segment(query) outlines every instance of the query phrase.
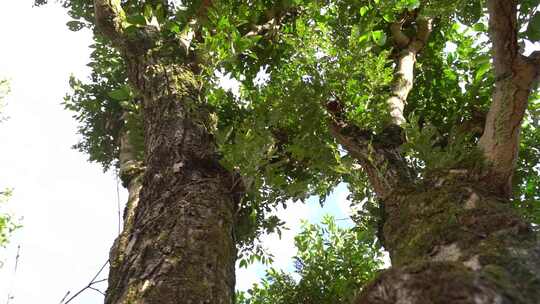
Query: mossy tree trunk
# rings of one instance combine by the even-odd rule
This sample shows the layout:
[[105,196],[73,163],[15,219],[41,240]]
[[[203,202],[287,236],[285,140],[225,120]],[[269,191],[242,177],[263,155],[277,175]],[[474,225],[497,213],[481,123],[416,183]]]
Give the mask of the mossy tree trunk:
[[137,33],[125,33],[123,27],[125,15],[119,0],[95,0],[96,23],[101,33],[109,38],[126,59],[129,80],[143,100],[143,119],[145,142],[145,167],[139,201],[126,223],[125,230],[112,250],[109,283],[105,303],[111,304],[144,303],[204,303],[229,304],[233,302],[235,281],[234,270],[236,254],[233,232],[235,208],[231,174],[220,165],[212,132],[211,114],[204,103],[204,89],[196,76],[197,65],[192,56],[186,56],[185,60],[176,61],[161,55],[155,46],[157,29],[149,26],[139,29]]
[[417,27],[408,30],[416,35],[407,37],[400,24],[393,24],[390,29],[396,47],[402,51],[396,61],[396,68],[391,97],[388,101],[390,123],[381,134],[374,134],[368,130],[363,130],[340,119],[341,115],[335,115],[332,130],[335,137],[362,166],[379,200],[383,215],[380,237],[392,260],[392,267],[384,272],[361,292],[355,303],[359,304],[378,303],[540,303],[540,245],[538,231],[514,212],[510,199],[512,177],[518,155],[519,131],[530,93],[540,74],[540,55],[537,51],[528,57],[519,54],[517,19],[517,0],[488,0],[490,33],[493,47],[493,61],[496,80],[492,102],[482,137],[478,144],[486,163],[482,170],[470,168],[440,172],[435,176],[419,177],[400,153],[400,146],[405,140],[400,126],[405,120],[403,116],[407,95],[413,88],[413,71],[416,55],[427,42],[430,30],[429,20],[416,20]]
[[540,303],[540,245],[536,232],[514,212],[508,200],[493,193],[485,186],[460,172],[448,171],[445,176],[433,177],[414,187],[404,187],[383,200],[385,220],[381,237],[391,257],[393,267],[379,275],[377,280],[366,287],[356,303]]

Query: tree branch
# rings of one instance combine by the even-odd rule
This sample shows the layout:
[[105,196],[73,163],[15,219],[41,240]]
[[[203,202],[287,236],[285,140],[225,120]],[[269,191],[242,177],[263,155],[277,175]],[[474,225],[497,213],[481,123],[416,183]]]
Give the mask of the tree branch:
[[394,23],[390,25],[393,40],[399,52],[396,64],[395,75],[391,92],[391,96],[387,101],[391,118],[391,124],[385,128],[381,134],[374,135],[371,131],[362,130],[356,126],[347,124],[340,113],[333,111],[333,121],[330,128],[335,139],[360,163],[367,174],[371,184],[378,197],[383,199],[389,196],[401,184],[413,181],[415,177],[415,172],[408,165],[398,149],[403,142],[401,125],[405,124],[404,110],[407,98],[413,87],[414,71],[417,54],[425,47],[432,30],[432,20],[420,18],[416,20],[416,33],[414,37],[407,36],[403,31],[403,22]]
[[487,117],[483,135],[479,141],[479,145],[488,161],[489,165],[485,178],[494,186],[494,191],[509,197],[512,191],[511,184],[512,176],[517,162],[520,130],[522,121],[533,85],[539,74],[539,56],[537,52],[530,57],[525,57],[519,53],[517,11],[517,0],[489,0],[488,5],[490,34],[493,46],[492,47],[493,64],[496,82],[491,105]]
[[391,97],[386,101],[389,108],[392,123],[399,126],[404,124],[406,120],[404,116],[404,110],[408,96],[413,87],[414,75],[414,70],[417,54],[423,49],[427,42],[432,30],[432,20],[420,18],[417,21],[417,29],[416,36],[412,39],[403,33],[401,23],[395,23],[390,26],[393,39],[399,51],[399,55],[397,60],[394,79],[391,93]]
[[[531,65],[535,67],[536,70],[540,70],[540,51],[535,51],[529,55],[526,59]],[[538,71],[537,72],[538,74]]]
[[426,46],[430,36],[433,29],[433,20],[430,18],[423,18],[421,17],[416,20],[417,26],[417,31],[415,39],[412,42],[410,46],[412,48],[417,52],[419,52]]
[[66,301],[65,300],[70,293],[70,291],[68,291],[62,299],[59,304],[67,304],[69,303],[76,298],[81,294],[88,289],[90,289],[98,291],[103,294],[104,293],[94,288],[93,285],[106,281],[106,279],[97,280],[98,277],[105,268],[109,262],[108,259],[102,266],[97,273],[86,286],[81,289]]

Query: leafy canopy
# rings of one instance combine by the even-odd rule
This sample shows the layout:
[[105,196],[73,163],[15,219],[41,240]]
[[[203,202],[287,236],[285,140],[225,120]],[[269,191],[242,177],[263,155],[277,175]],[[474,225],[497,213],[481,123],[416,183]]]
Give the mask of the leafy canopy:
[[[280,220],[267,214],[276,206],[316,195],[323,201],[335,186],[342,182],[348,182],[355,204],[362,204],[368,199],[359,221],[375,222],[379,212],[373,206],[373,193],[356,161],[339,146],[329,130],[332,114],[337,108],[345,120],[370,133],[379,133],[389,120],[386,102],[395,78],[394,69],[398,51],[389,28],[392,23],[405,20],[402,31],[412,35],[418,28],[417,20],[428,18],[434,19],[434,29],[427,44],[417,59],[414,85],[405,112],[408,122],[406,129],[408,142],[402,150],[420,176],[437,170],[467,166],[475,154],[474,147],[481,133],[486,111],[490,103],[494,80],[490,59],[485,0],[336,0],[314,1],[292,0],[270,1],[261,0],[241,1],[214,1],[205,19],[199,21],[194,41],[186,52],[196,54],[201,68],[200,78],[205,84],[207,101],[217,117],[216,137],[224,166],[241,174],[249,188],[242,206],[243,219],[238,229],[246,232],[240,242],[247,245],[263,232],[279,230]],[[118,161],[118,131],[124,128],[130,129],[142,160],[141,114],[137,94],[127,83],[124,64],[106,40],[96,34],[91,66],[93,70],[92,78],[84,81],[72,79],[73,93],[67,98],[66,105],[81,123],[82,142],[76,146],[107,168]],[[126,30],[154,25],[159,31],[159,40],[153,48],[170,62],[184,62],[191,58],[178,45],[187,32],[194,30],[192,19],[200,9],[203,1],[148,1],[124,0],[123,5],[127,13]],[[540,223],[538,163],[540,159],[537,94],[533,94],[523,128],[520,157],[515,181],[516,208],[536,223]],[[539,41],[540,0],[521,0],[519,7],[519,43]],[[71,29],[94,28],[92,0],[64,0],[64,4],[73,20],[67,24]],[[220,87],[216,70],[239,82],[239,91],[230,92]]]

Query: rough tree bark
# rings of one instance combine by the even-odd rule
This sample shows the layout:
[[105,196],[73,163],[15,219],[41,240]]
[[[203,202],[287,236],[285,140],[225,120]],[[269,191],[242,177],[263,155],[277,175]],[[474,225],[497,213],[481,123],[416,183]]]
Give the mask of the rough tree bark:
[[159,52],[153,48],[156,29],[149,25],[136,33],[125,33],[122,26],[125,16],[119,0],[95,0],[96,24],[101,33],[109,38],[120,51],[127,63],[129,80],[143,98],[145,149],[145,169],[139,202],[132,215],[127,211],[126,231],[121,235],[112,251],[111,269],[105,303],[111,304],[130,303],[221,303],[228,304],[233,302],[235,281],[234,266],[236,255],[233,233],[235,203],[232,186],[232,175],[219,164],[214,139],[211,133],[211,114],[206,108],[204,102],[204,91],[193,70],[194,63],[191,58],[179,63],[160,56]]
[[[359,304],[386,303],[540,303],[540,244],[537,231],[513,211],[509,201],[511,180],[517,157],[520,127],[531,89],[540,73],[540,55],[536,53],[528,57],[519,54],[517,39],[517,0],[488,0],[488,5],[496,82],[491,106],[479,147],[483,151],[487,164],[481,172],[468,168],[461,170],[449,170],[413,182],[415,176],[397,150],[402,141],[398,131],[390,132],[395,140],[384,141],[388,134],[375,135],[339,121],[335,122],[332,130],[336,138],[363,166],[384,210],[384,224],[381,237],[392,261],[392,267],[384,272],[363,290],[355,302]],[[407,95],[412,88],[412,79],[415,56],[428,39],[418,39],[422,26],[418,25],[416,38],[422,42],[419,49],[411,48],[412,39],[401,32],[401,23],[391,27],[396,47],[403,51],[396,64],[395,85],[388,103],[393,127],[404,122],[403,112]]]

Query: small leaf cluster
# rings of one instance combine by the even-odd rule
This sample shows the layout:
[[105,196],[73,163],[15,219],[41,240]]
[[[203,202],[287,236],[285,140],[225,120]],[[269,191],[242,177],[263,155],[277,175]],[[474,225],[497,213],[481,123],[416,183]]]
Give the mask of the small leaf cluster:
[[[5,247],[8,243],[10,235],[17,229],[21,227],[21,225],[17,223],[17,221],[13,219],[12,215],[5,211],[0,208],[0,247]],[[2,207],[8,201],[12,194],[12,189],[6,189],[0,192],[0,207]]]
[[5,106],[4,99],[9,92],[10,90],[9,84],[8,80],[4,79],[0,79],[0,122],[2,122],[6,120],[7,118],[3,116],[2,115],[2,111]]

